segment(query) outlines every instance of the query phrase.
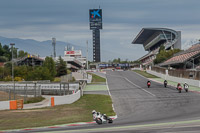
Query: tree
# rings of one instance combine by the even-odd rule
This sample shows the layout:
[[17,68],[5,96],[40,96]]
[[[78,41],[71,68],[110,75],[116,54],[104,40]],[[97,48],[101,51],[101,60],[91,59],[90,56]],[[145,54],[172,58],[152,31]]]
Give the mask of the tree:
[[60,76],[68,74],[67,73],[66,62],[64,62],[64,61],[61,57],[60,55],[56,65],[57,76]]
[[119,57],[118,59],[114,59],[113,62],[114,63],[120,63],[121,61],[121,59]]
[[7,62],[8,60],[8,58],[4,56],[0,56],[0,62]]
[[53,80],[56,75],[56,66],[54,60],[53,61],[52,57],[46,57],[44,62],[43,66],[48,69],[52,78]]
[[11,66],[12,66],[10,62],[7,63],[3,66],[5,67],[0,67],[0,80],[2,81],[9,77],[10,77],[9,80],[10,78],[11,80],[11,76],[10,76],[11,74]]
[[21,77],[22,79],[26,79],[26,77],[28,74],[28,73],[32,71],[32,70],[31,66],[29,69],[29,66],[24,66],[26,65],[22,66],[15,66],[14,70],[15,76],[16,77]]
[[176,53],[180,52],[182,50],[178,49],[174,49],[172,50],[167,50],[169,51],[163,50],[159,50],[159,52],[156,56],[156,59],[154,60],[154,64],[158,64],[161,63],[170,58]]
[[18,58],[22,58],[27,56],[28,54],[29,53],[22,51],[24,50],[20,50],[18,53]]
[[[18,56],[17,50],[18,48],[13,47],[13,58],[17,58]],[[11,47],[11,51],[12,53],[12,49]],[[12,55],[11,54],[11,56],[12,56]]]
[[4,50],[0,42],[0,56],[3,56],[4,52]]
[[4,45],[3,48],[3,56],[7,57],[10,61],[12,57],[12,53],[11,50],[8,45]]
[[8,73],[10,75],[11,75],[12,67],[12,63],[11,62],[7,62],[4,66],[4,67]]
[[165,46],[163,45],[161,45],[159,49],[159,54],[161,51],[165,51]]
[[40,66],[35,67],[34,70],[33,68],[31,72],[30,70],[26,76],[25,80],[29,81],[38,80],[51,80],[51,76],[49,70],[44,67]]

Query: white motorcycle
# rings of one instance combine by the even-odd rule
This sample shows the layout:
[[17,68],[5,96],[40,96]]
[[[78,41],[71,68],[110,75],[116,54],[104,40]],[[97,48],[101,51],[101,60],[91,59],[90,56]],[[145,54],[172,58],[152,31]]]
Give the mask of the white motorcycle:
[[93,120],[96,121],[97,124],[109,123],[113,123],[113,120],[107,116],[105,115],[107,114],[100,114],[100,112],[97,112],[93,110],[92,112],[93,116]]
[[189,86],[186,82],[184,85],[184,88],[187,93],[189,89]]

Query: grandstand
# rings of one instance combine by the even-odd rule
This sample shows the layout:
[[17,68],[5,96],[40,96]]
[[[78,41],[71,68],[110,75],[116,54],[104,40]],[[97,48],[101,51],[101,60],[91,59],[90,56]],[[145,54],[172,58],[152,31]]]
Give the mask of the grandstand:
[[143,28],[135,38],[132,42],[132,44],[142,44],[146,52],[147,50],[148,52],[148,54],[147,54],[137,60],[140,61],[141,61],[142,65],[148,66],[146,65],[151,65],[153,64],[153,60],[156,58],[156,54],[158,54],[159,49],[162,44],[164,46],[166,50],[175,49],[181,49],[181,33],[180,31],[176,31],[171,29],[163,28]]
[[194,69],[199,70],[200,66],[200,43],[199,43],[192,45],[190,48],[184,51],[182,51],[176,54],[171,58],[160,64],[159,65],[163,67],[170,67],[178,69]]

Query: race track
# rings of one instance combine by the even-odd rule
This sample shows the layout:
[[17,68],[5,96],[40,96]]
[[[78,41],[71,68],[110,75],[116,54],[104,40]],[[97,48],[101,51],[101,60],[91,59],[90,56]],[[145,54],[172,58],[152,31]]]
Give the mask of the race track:
[[146,123],[165,122],[182,120],[195,119],[199,118],[200,114],[200,95],[197,93],[188,93],[184,92],[180,93],[173,87],[168,87],[166,88],[161,84],[151,81],[151,86],[149,89],[146,84],[147,79],[133,72],[128,71],[120,72],[107,72],[107,76],[109,88],[111,93],[114,104],[115,110],[118,116],[118,118],[115,123],[126,124],[136,124],[140,123],[142,124]]
[[38,132],[76,132],[107,132],[111,133],[118,132],[137,133],[162,132],[171,133],[178,132],[182,133],[189,132],[195,133],[199,132],[200,128],[200,94],[192,92],[187,93],[185,92],[179,93],[175,88],[171,87],[163,88],[165,87],[161,84],[151,81],[151,86],[149,89],[146,85],[147,79],[131,71],[107,71],[106,78],[107,76],[107,81],[112,98],[114,106],[116,112],[118,117],[113,124],[105,124],[101,125],[93,124],[71,127],[67,127],[51,129],[43,129],[31,131],[33,132],[37,131]]

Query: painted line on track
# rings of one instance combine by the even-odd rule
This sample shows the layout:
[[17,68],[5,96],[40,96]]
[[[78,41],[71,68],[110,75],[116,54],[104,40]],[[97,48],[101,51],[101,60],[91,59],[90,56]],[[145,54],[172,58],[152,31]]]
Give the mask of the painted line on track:
[[150,94],[150,95],[155,97],[156,95],[150,92],[145,89],[144,89],[141,87],[137,85],[132,82],[127,78],[122,76],[113,75],[109,74],[106,75],[117,77],[122,78],[123,78],[133,85],[139,88],[145,92],[149,94]]
[[128,82],[141,89],[147,93],[155,97],[157,95],[154,95],[154,94],[150,92],[145,89],[144,89],[141,87],[135,84],[129,80],[130,79],[125,78]]
[[[108,86],[107,77],[106,78],[106,84],[108,91],[109,95],[111,98],[112,100],[112,94],[111,96],[110,90]],[[112,102],[112,107],[114,112],[115,112],[116,115],[115,115],[113,119],[117,119],[117,112],[116,114],[115,110],[113,103]]]

